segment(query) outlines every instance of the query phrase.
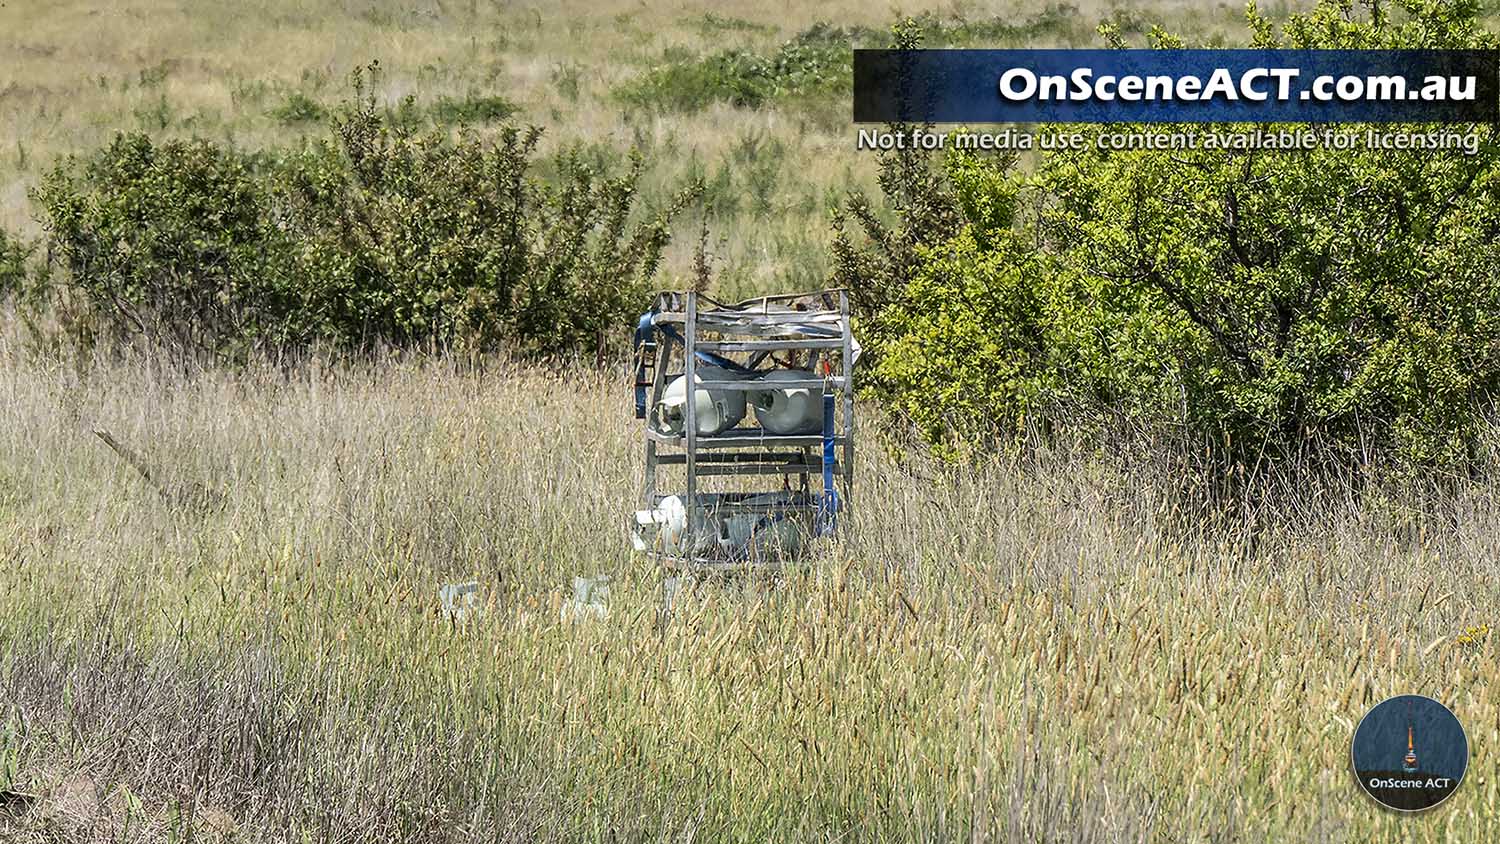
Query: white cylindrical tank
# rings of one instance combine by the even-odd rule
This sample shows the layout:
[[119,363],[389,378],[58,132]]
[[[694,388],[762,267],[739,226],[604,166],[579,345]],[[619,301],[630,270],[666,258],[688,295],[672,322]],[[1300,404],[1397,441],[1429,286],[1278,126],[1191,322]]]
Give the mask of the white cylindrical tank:
[[809,529],[789,493],[763,493],[744,500],[763,509],[757,512],[734,512],[702,497],[698,504],[698,531],[694,540],[687,537],[687,504],[681,497],[674,495],[663,498],[655,508],[636,511],[631,521],[631,543],[637,551],[696,556],[708,554],[716,545],[732,558],[783,559],[796,556],[801,550],[804,537]]
[[[637,551],[655,551],[674,555],[687,553],[687,507],[679,496],[673,495],[663,498],[654,509],[636,511],[631,527],[632,544]],[[701,523],[707,519],[707,515],[700,504],[700,523],[699,538],[693,543],[692,553],[701,554],[712,546],[715,539],[713,529]]]
[[[744,418],[746,400],[744,391],[713,390],[713,383],[743,380],[742,374],[726,368],[709,365],[695,367],[695,378],[700,386],[694,390],[696,422],[698,435],[713,435],[733,427]],[[672,435],[681,435],[685,429],[686,403],[686,379],[683,375],[669,384],[652,413],[652,426],[660,432]]]
[[[772,434],[806,434],[819,432],[823,425],[823,405],[821,392],[806,388],[782,389],[770,389],[754,392],[750,397],[754,407],[755,415],[761,427]],[[789,369],[779,369],[766,373],[761,380],[770,383],[778,381],[816,379],[816,375],[805,370]]]

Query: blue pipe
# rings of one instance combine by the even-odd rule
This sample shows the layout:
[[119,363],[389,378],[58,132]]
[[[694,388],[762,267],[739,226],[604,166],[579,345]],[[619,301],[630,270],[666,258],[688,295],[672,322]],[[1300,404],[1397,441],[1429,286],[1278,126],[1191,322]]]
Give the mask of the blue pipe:
[[[744,366],[732,360],[712,352],[704,351],[696,351],[695,356],[700,362],[738,372],[742,374],[757,374],[756,370]],[[660,331],[672,340],[685,345],[685,341],[681,334],[668,325],[656,326],[656,330]]]
[[[647,363],[644,350],[646,345],[651,342],[653,331],[659,331],[671,340],[686,345],[682,335],[669,325],[654,325],[655,310],[640,315],[634,337],[639,359],[636,371],[635,398],[635,419],[645,419],[647,414],[647,386],[645,382]],[[696,351],[695,356],[700,362],[748,375],[758,374],[756,370],[742,365],[730,359],[708,351]]]
[[835,442],[834,403],[835,395],[826,391],[823,396],[823,457],[822,461],[823,489],[818,512],[818,535],[830,535],[836,528],[837,514],[839,507],[838,493],[834,485],[834,469],[836,457]]

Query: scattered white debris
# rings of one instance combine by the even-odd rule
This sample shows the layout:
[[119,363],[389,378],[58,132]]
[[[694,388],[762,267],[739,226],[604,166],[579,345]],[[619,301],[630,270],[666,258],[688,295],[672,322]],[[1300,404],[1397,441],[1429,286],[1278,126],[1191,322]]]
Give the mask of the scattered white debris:
[[607,605],[612,577],[608,575],[597,575],[593,577],[574,576],[573,581],[573,596],[564,602],[560,611],[560,620],[564,623],[577,623],[593,620],[601,621],[608,618],[608,609]]
[[438,589],[444,616],[458,622],[462,622],[472,614],[476,615],[482,610],[479,601],[478,582],[449,583]]

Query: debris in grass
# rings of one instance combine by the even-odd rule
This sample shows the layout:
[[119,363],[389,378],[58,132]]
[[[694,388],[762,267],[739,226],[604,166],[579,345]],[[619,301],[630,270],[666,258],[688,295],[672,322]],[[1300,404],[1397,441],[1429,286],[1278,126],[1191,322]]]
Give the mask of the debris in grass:
[[593,577],[574,576],[573,581],[573,597],[563,603],[560,612],[560,619],[565,623],[577,623],[590,620],[603,620],[608,618],[608,610],[607,603],[609,598],[611,575],[597,575]]
[[477,615],[481,610],[479,603],[478,582],[448,583],[438,590],[444,617],[459,622],[466,620],[471,614]]

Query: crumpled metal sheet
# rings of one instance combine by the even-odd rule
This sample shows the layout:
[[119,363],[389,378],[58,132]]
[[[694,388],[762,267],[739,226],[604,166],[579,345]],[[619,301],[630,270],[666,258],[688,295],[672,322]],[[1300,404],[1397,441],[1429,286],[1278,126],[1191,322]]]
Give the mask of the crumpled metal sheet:
[[[797,336],[812,338],[838,338],[843,336],[844,320],[839,312],[836,290],[785,297],[761,297],[730,305],[723,305],[700,295],[700,301],[708,305],[700,308],[696,318],[699,331],[727,330],[762,338]],[[686,296],[679,293],[663,293],[658,295],[657,312],[653,317],[653,323],[662,316],[662,312],[681,313],[686,309]],[[861,347],[851,334],[852,365],[859,359]]]

